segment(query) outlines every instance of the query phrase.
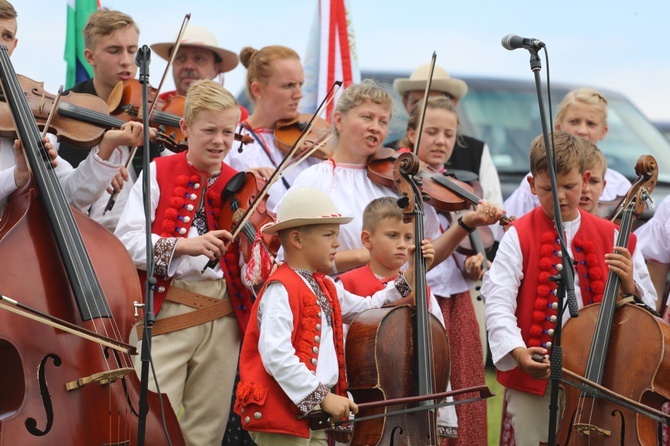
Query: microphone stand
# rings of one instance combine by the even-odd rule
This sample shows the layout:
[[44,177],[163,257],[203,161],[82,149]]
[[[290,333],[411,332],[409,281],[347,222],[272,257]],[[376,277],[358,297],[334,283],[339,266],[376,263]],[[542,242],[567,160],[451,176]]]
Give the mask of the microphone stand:
[[148,392],[149,372],[151,360],[151,339],[152,327],[155,322],[153,291],[156,280],[153,276],[154,272],[153,246],[151,236],[151,206],[150,153],[150,137],[148,97],[149,75],[149,67],[151,51],[147,45],[143,45],[138,51],[136,58],[136,63],[139,67],[139,81],[142,86],[142,104],[144,129],[143,186],[144,207],[146,236],[146,252],[147,278],[145,286],[144,319],[141,358],[140,396],[137,444],[141,446],[145,445],[146,421],[146,416],[148,412],[148,404],[147,400]]
[[553,144],[550,146],[549,133],[546,122],[545,110],[542,99],[540,74],[541,64],[537,49],[528,49],[531,55],[530,62],[531,69],[534,74],[543,135],[548,163],[548,169],[552,190],[554,210],[554,222],[561,248],[562,266],[558,274],[549,279],[558,284],[557,293],[557,316],[550,356],[550,372],[551,387],[548,444],[554,446],[556,441],[556,429],[558,421],[558,394],[562,371],[562,347],[561,342],[563,305],[567,295],[567,303],[571,317],[578,317],[578,306],[574,286],[573,262],[566,245],[560,208],[553,152]]

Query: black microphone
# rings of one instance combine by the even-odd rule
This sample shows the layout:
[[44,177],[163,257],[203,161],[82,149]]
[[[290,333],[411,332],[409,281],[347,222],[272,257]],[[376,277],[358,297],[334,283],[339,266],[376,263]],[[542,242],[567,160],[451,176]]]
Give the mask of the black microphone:
[[525,38],[512,34],[508,34],[501,39],[501,43],[504,48],[511,51],[516,49],[523,48],[528,49],[526,50],[536,51],[546,46],[542,41],[532,38]]
[[135,64],[139,67],[141,66],[143,59],[146,60],[147,65],[150,64],[151,56],[151,50],[147,45],[143,45],[143,46],[139,48],[136,54],[135,60]]

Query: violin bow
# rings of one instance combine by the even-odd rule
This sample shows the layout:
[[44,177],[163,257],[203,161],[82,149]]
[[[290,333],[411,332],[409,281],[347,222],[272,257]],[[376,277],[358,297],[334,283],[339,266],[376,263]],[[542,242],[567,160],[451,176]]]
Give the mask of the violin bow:
[[429,70],[429,74],[424,93],[424,96],[422,104],[422,109],[417,130],[417,139],[412,151],[417,156],[420,145],[421,139],[427,105],[427,100],[428,100],[433,77],[436,60],[436,52],[434,51],[432,55]]
[[46,121],[41,135],[42,138],[46,137],[49,128],[56,111],[58,110],[58,106],[63,92],[63,84],[59,88],[59,89]]
[[[191,14],[187,13],[184,18],[174,46],[167,64],[155,93],[156,97],[152,103],[149,111],[148,116],[152,116],[155,110],[158,101],[156,100],[167,76],[169,70],[180,47],[182,38],[191,16]],[[119,192],[119,190],[114,190],[111,195],[103,212],[104,215],[113,208]],[[123,166],[128,169],[136,153],[138,146],[135,146],[131,148],[128,158]],[[143,124],[148,125],[148,123],[144,123]]]

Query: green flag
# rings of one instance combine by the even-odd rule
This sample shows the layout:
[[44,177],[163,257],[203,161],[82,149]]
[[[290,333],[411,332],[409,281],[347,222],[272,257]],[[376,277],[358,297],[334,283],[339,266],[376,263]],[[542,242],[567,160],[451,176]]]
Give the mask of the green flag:
[[83,35],[83,30],[91,13],[97,11],[100,7],[99,0],[68,0],[67,9],[67,17],[66,38],[64,58],[67,64],[66,75],[66,90],[72,87],[78,82],[91,78],[93,75],[92,67],[85,61],[84,52],[85,47]]

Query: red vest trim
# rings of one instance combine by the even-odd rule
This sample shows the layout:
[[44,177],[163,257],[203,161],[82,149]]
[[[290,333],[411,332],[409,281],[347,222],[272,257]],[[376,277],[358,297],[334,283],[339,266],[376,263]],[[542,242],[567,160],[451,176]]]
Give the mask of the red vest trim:
[[[209,229],[218,229],[218,220],[221,210],[221,193],[226,184],[237,172],[223,162],[220,175],[211,186],[207,188],[208,175],[191,165],[186,159],[186,151],[172,156],[155,158],[156,177],[161,193],[152,226],[152,233],[165,237],[185,237],[189,232],[204,190],[208,190],[204,202]],[[243,332],[246,328],[252,303],[249,290],[242,283],[240,273],[238,243],[233,243],[220,261],[221,266],[236,316]],[[173,280],[169,277],[158,277],[155,289],[155,310],[157,314]],[[139,271],[141,282],[145,283],[147,271]]]
[[[270,276],[253,307],[241,351],[239,367],[241,380],[237,388],[234,410],[242,419],[242,425],[246,430],[291,435],[309,439],[309,423],[308,419],[296,420],[301,411],[287,396],[273,377],[265,371],[258,349],[258,345],[260,334],[258,324],[258,307],[268,283],[281,282],[288,292],[290,306],[294,320],[291,342],[300,361],[312,372],[316,372],[316,364],[311,363],[314,357],[313,348],[318,346],[314,338],[320,333],[316,326],[321,323],[320,308],[315,295],[299,275],[285,263]],[[339,376],[334,392],[342,396],[346,395],[342,325],[342,316],[336,289],[332,281],[325,279],[326,294],[333,309],[333,330],[339,367]]]

